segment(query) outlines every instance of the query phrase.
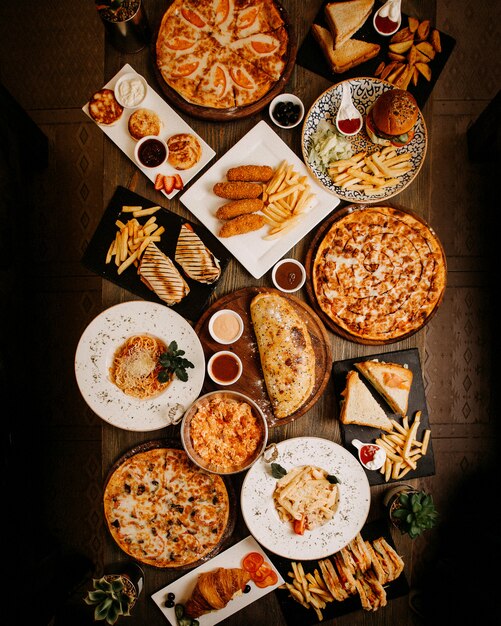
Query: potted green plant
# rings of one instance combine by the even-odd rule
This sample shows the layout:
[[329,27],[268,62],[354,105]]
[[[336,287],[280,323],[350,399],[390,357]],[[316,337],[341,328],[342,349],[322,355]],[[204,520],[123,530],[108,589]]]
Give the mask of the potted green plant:
[[105,27],[108,36],[112,45],[121,52],[134,53],[143,49],[149,42],[151,34],[146,14],[142,0],[95,0],[96,9]]
[[434,503],[432,495],[423,490],[420,490],[411,485],[407,485],[403,484],[389,490],[385,496],[383,501],[387,509],[390,521],[402,534],[407,534],[412,540],[420,535],[426,530],[434,527],[438,520],[439,516]]
[[144,575],[142,569],[134,563],[124,566],[116,573],[106,573],[100,578],[93,578],[93,589],[88,591],[84,600],[87,605],[94,606],[94,621],[100,621],[104,620],[111,625],[115,624],[120,616],[130,616],[130,612],[137,600],[142,590]]

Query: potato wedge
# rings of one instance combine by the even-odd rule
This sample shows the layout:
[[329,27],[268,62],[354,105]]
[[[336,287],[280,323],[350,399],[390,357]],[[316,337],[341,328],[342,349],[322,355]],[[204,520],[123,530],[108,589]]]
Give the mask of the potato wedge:
[[[413,44],[413,40],[407,40],[403,41],[394,43],[390,43],[389,50],[394,53],[401,54],[405,53],[411,48]],[[426,54],[424,50],[422,51]]]
[[409,16],[408,19],[408,25],[409,31],[414,34],[417,30],[419,25],[419,21],[416,17]]
[[437,29],[433,29],[431,35],[430,40],[432,45],[434,49],[438,53],[442,51],[440,33]]
[[411,81],[413,74],[414,69],[412,65],[406,65],[406,67],[402,73],[398,77],[394,83],[395,87],[405,90],[407,89]]
[[378,77],[383,71],[386,65],[384,61],[382,61],[377,67],[374,73],[375,77]]
[[401,62],[405,62],[407,61],[407,57],[406,56],[402,54],[398,54],[393,52],[389,52],[388,54],[388,58],[393,61]]
[[406,64],[401,63],[397,63],[393,72],[389,75],[387,79],[389,83],[395,84],[395,82],[401,74],[405,71],[406,65]]
[[416,32],[417,38],[421,41],[425,41],[427,38],[430,32],[430,20],[425,20],[421,21],[418,27]]
[[396,61],[392,61],[386,65],[382,71],[380,77],[382,80],[386,80],[389,75],[394,69],[397,64],[397,62]]
[[416,63],[415,67],[416,67],[417,71],[423,75],[426,79],[426,80],[430,81],[432,76],[432,71],[429,65],[425,63]]
[[410,31],[409,27],[404,27],[398,31],[392,36],[390,40],[390,44],[406,41],[413,41],[415,35]]
[[427,41],[423,41],[416,45],[417,50],[424,54],[426,56],[431,60],[433,60],[435,56],[436,52],[431,43]]

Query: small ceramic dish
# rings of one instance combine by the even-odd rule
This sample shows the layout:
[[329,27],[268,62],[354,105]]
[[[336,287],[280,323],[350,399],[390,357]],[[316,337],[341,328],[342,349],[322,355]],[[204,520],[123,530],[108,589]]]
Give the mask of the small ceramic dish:
[[231,344],[237,341],[242,335],[244,328],[244,324],[242,318],[237,312],[230,309],[221,309],[213,314],[209,321],[208,329],[211,336],[218,343],[225,345]]
[[[222,474],[232,474],[245,471],[259,459],[265,450],[268,438],[268,427],[264,413],[251,398],[239,392],[228,390],[223,390],[208,393],[198,398],[187,410],[184,415],[180,433],[183,446],[190,459],[201,468],[213,473]],[[226,414],[224,427],[220,426],[218,415],[223,410]],[[236,443],[245,441],[245,450]]]
[[284,258],[275,264],[272,271],[272,280],[275,287],[285,293],[294,293],[304,286],[306,279],[306,271],[304,266],[298,260],[291,258]]
[[358,451],[359,462],[368,470],[379,470],[384,464],[386,460],[386,451],[380,445],[373,443],[364,443],[355,438],[351,443]]
[[130,73],[127,73],[118,78],[114,88],[115,97],[121,106],[125,108],[135,108],[140,106],[144,101],[146,97],[148,89],[148,85],[145,79],[140,75],[134,72]]
[[243,371],[243,365],[239,356],[233,352],[224,350],[214,353],[209,360],[207,366],[207,372],[212,381],[219,385],[226,386],[233,384],[238,381]]
[[288,129],[296,127],[303,119],[305,111],[304,106],[300,98],[293,94],[289,93],[283,93],[275,97],[271,102],[269,106],[269,114],[272,121],[281,128]]
[[135,146],[134,155],[136,162],[139,166],[144,168],[153,169],[162,165],[167,161],[168,153],[168,148],[166,142],[162,140],[157,136],[152,135],[148,135],[139,140]]

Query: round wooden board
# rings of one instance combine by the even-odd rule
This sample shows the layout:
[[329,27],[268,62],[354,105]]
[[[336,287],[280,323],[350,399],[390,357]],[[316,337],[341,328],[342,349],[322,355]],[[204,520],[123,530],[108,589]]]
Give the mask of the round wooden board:
[[[307,276],[305,286],[310,302],[324,324],[335,333],[343,338],[353,342],[365,345],[387,345],[401,341],[411,336],[420,330],[423,326],[427,324],[436,312],[443,299],[445,291],[445,286],[432,311],[420,326],[415,328],[410,331],[390,340],[378,340],[366,339],[353,335],[338,325],[323,311],[318,303],[313,284],[313,266],[319,245],[333,224],[349,213],[359,210],[373,209],[375,205],[361,204],[349,204],[338,209],[328,218],[322,224],[317,231],[313,240],[307,252],[305,260],[305,267]],[[434,234],[434,232],[423,218],[414,212],[397,204],[390,202],[382,202],[380,206],[388,206],[408,214],[424,225]],[[446,272],[446,257],[441,243],[435,235],[436,240],[441,250]]]
[[[322,394],[330,378],[332,365],[332,359],[329,336],[321,320],[308,304],[292,295],[286,295],[275,289],[259,287],[247,287],[224,296],[212,304],[201,317],[195,326],[195,330],[201,341],[207,361],[214,352],[224,349],[233,351],[240,356],[244,369],[242,377],[234,384],[227,388],[243,393],[253,399],[263,410],[270,428],[290,423],[303,415],[314,406]],[[253,297],[262,292],[277,294],[287,299],[296,309],[307,324],[316,358],[315,385],[311,395],[302,407],[286,418],[279,419],[275,417],[268,397],[260,363],[259,354],[250,316],[250,304]],[[227,308],[238,312],[244,321],[244,332],[239,340],[228,346],[224,346],[213,340],[207,328],[211,315],[218,310]],[[206,374],[203,391],[209,391],[225,389],[215,384]]]
[[[289,37],[286,63],[283,73],[270,90],[261,98],[257,101],[245,106],[226,109],[217,109],[205,107],[188,102],[175,90],[166,83],[157,65],[156,48],[156,43],[160,26],[156,29],[150,49],[151,51],[154,73],[160,88],[167,99],[180,110],[196,118],[212,121],[230,121],[248,117],[260,111],[270,103],[272,99],[282,91],[289,80],[296,61],[297,49],[297,42],[293,26],[285,9],[278,1],[274,1],[279,10]],[[172,3],[170,1],[165,9]]]

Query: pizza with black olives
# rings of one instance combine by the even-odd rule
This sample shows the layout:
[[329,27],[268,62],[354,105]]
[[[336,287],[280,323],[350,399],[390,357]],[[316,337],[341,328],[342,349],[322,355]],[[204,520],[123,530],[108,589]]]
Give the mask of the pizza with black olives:
[[190,461],[183,450],[171,448],[156,448],[130,456],[112,473],[106,485],[104,495],[104,511],[109,531],[120,548],[131,557],[143,563],[161,568],[172,568],[191,565],[213,552],[221,542],[229,522],[229,498],[226,486],[221,476],[202,471]]

